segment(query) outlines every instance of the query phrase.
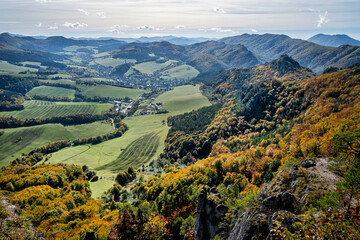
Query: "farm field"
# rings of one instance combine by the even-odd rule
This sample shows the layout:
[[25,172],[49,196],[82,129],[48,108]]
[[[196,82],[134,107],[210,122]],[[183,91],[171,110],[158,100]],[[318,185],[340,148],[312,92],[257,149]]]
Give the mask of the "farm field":
[[73,89],[62,88],[58,87],[44,86],[34,87],[31,91],[28,92],[29,95],[39,95],[57,97],[67,97],[71,99],[73,99],[75,96],[75,90]]
[[82,89],[82,94],[88,97],[94,97],[96,96],[101,97],[122,98],[128,97],[132,99],[138,98],[140,96],[147,91],[139,89],[124,88],[120,87],[105,85],[87,86],[89,85],[81,85],[78,87]]
[[94,60],[94,62],[103,66],[108,67],[115,67],[122,64],[127,63],[133,63],[137,61],[133,59],[128,59],[110,58],[98,58]]
[[54,141],[65,140],[73,140],[79,138],[89,137],[106,134],[114,130],[110,124],[111,123],[101,122],[94,122],[96,123],[67,126],[64,126],[60,124],[47,124],[38,126],[9,129],[3,129],[4,133],[0,138],[0,167],[7,165],[18,156],[19,156],[23,153],[27,153],[36,148]]
[[40,82],[51,83],[58,84],[56,83],[64,84],[68,84],[75,85],[76,83],[77,82],[68,79],[64,79],[54,80],[49,79],[47,80],[39,80]]
[[89,50],[93,50],[96,54],[97,52],[97,51],[96,47],[92,46],[78,46],[75,45],[71,46],[63,48],[64,51],[70,52],[74,52],[80,49],[84,48]]
[[[210,105],[210,101],[200,93],[199,86],[185,86],[177,87],[173,90],[165,93],[159,96],[157,102],[163,102],[164,108],[171,112],[165,114],[145,115],[125,118],[124,121],[129,128],[122,137],[95,145],[88,145],[72,147],[67,148],[53,154],[49,162],[55,163],[62,162],[72,164],[83,165],[85,164],[96,170],[99,176],[106,177],[97,183],[91,183],[91,186],[94,191],[93,197],[101,197],[95,194],[99,194],[106,190],[105,186],[109,186],[108,178],[112,178],[118,171],[126,169],[130,165],[138,168],[157,158],[164,148],[164,142],[169,129],[165,122],[169,116],[179,114]],[[104,180],[104,184],[100,183]]]
[[188,65],[181,65],[176,67],[175,67],[168,70],[164,72],[166,74],[162,76],[162,78],[170,80],[175,79],[183,79],[185,80],[190,79],[196,77],[199,73],[200,72],[193,67]]
[[20,66],[19,66],[9,63],[10,62],[0,60],[0,72],[15,73],[17,73],[25,71],[37,71],[39,70],[35,68],[31,68]]
[[154,72],[159,70],[170,65],[172,63],[177,61],[171,60],[168,61],[163,63],[158,63],[154,61],[146,62],[138,64],[132,67],[139,71],[145,74],[153,74]]
[[35,100],[31,100],[29,101],[25,101],[24,105],[25,109],[20,111],[0,112],[0,116],[12,116],[18,118],[45,118],[74,115],[82,113],[91,114],[100,114],[101,112],[109,110],[113,105],[105,103],[103,104],[99,103],[83,102],[55,102]]
[[115,82],[114,81],[113,79],[105,78],[81,78],[78,80],[91,82],[98,81],[111,82]]

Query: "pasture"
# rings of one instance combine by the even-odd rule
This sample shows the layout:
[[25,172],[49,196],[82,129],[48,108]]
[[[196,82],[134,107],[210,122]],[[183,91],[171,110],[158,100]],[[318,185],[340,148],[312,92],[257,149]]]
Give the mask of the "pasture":
[[54,141],[65,140],[73,140],[80,138],[102,135],[114,131],[110,123],[102,122],[93,122],[95,123],[68,126],[64,126],[60,124],[47,124],[38,126],[9,129],[3,129],[4,133],[0,138],[0,167],[7,165],[18,156],[19,156],[23,153],[27,153],[36,148]]
[[39,70],[35,68],[31,68],[20,66],[19,66],[9,63],[10,62],[0,60],[0,72],[13,73],[17,73],[25,71],[37,71]]
[[98,175],[106,178],[90,184],[94,192],[93,197],[100,197],[101,193],[106,190],[106,187],[111,186],[108,179],[113,177],[118,171],[126,169],[130,165],[138,168],[157,158],[164,148],[164,142],[169,129],[166,123],[167,118],[172,115],[176,115],[206,106],[211,105],[206,97],[201,94],[198,86],[188,86],[175,87],[175,89],[164,93],[157,98],[156,102],[162,102],[164,107],[170,112],[166,114],[145,115],[125,118],[124,121],[129,128],[121,138],[114,139],[95,145],[86,145],[66,148],[58,152],[54,153],[49,161],[53,163],[61,162],[80,165],[86,165],[97,170]]
[[64,84],[68,84],[75,85],[76,83],[77,82],[67,79],[62,79],[54,80],[49,79],[45,80],[39,80],[40,82],[51,83],[58,84],[56,83]]
[[139,89],[125,88],[113,86],[105,85],[95,85],[91,86],[85,85],[78,85],[80,86],[78,87],[82,89],[82,94],[87,97],[96,97],[94,96],[103,97],[109,97],[113,98],[122,99],[126,97],[133,99],[137,98],[147,91]]
[[0,116],[12,116],[18,118],[47,118],[65,116],[80,114],[100,114],[105,111],[109,110],[113,105],[106,103],[105,104],[88,102],[55,102],[35,100],[31,100],[29,101],[25,101],[24,106],[24,110],[18,111],[4,112],[0,112]]
[[180,65],[163,72],[163,74],[162,78],[170,80],[175,79],[187,80],[196,77],[199,73],[200,72],[193,67],[188,65]]
[[147,74],[152,74],[156,71],[160,70],[170,65],[172,63],[177,61],[171,60],[170,60],[163,63],[158,63],[154,61],[146,62],[138,64],[132,67],[134,68],[142,73]]
[[34,88],[27,93],[30,95],[39,95],[57,97],[67,97],[71,99],[73,99],[75,95],[75,91],[74,89],[70,89],[58,87],[44,86],[40,86]]
[[80,78],[79,80],[83,81],[92,82],[100,82],[98,81],[102,82],[100,81],[109,82],[114,82],[114,81],[113,79],[105,78]]
[[137,61],[133,59],[128,59],[110,58],[98,58],[94,60],[95,63],[107,67],[115,67],[119,65],[121,65],[125,63],[133,63]]

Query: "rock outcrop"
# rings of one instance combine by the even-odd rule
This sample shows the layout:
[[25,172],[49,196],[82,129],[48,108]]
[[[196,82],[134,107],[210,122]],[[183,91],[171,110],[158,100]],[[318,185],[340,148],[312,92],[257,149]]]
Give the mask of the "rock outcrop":
[[279,172],[277,176],[269,183],[264,186],[257,197],[260,207],[255,210],[245,212],[237,221],[230,233],[229,240],[236,240],[240,239],[245,240],[272,239],[270,235],[271,230],[279,225],[287,229],[291,232],[295,230],[293,225],[297,222],[301,221],[297,215],[303,211],[311,204],[316,203],[316,200],[321,196],[321,192],[331,189],[335,189],[335,185],[339,177],[327,169],[329,163],[328,159],[323,158],[316,161],[312,159],[306,159],[301,162],[300,166],[294,165]]
[[219,228],[219,224],[222,220],[229,208],[221,204],[217,204],[214,200],[209,199],[209,197],[217,195],[214,189],[211,189],[208,198],[208,191],[203,187],[199,196],[197,209],[195,215],[195,234],[197,240],[205,240],[210,239],[224,230],[224,229]]

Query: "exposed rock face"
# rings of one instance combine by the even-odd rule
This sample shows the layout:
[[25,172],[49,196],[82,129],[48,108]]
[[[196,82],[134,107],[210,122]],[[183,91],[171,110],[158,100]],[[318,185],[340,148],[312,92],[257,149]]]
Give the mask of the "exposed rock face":
[[271,196],[263,200],[261,204],[260,211],[262,212],[271,213],[275,212],[279,210],[286,210],[292,212],[296,212],[298,209],[298,201],[294,195],[288,192],[283,192],[275,196]]
[[[228,208],[223,205],[215,203],[213,200],[208,199],[208,195],[206,190],[207,189],[203,188],[199,196],[197,210],[195,214],[195,232],[197,240],[205,240],[213,238],[217,234],[224,230],[218,227],[219,224],[222,220],[227,212]],[[213,189],[209,191],[211,196],[216,194]]]
[[261,206],[256,210],[245,212],[237,221],[229,236],[229,240],[235,240],[242,239],[246,240],[265,239],[272,239],[270,233],[271,229],[281,224],[281,226],[286,228],[290,231],[295,231],[293,224],[300,221],[296,214],[301,213],[302,209],[316,200],[311,192],[321,193],[321,191],[327,191],[330,189],[335,189],[336,182],[341,179],[327,169],[329,163],[328,159],[323,158],[317,160],[318,164],[312,159],[307,159],[302,161],[299,167],[295,165],[281,171],[278,174],[270,183],[265,184],[257,198]]
[[248,212],[247,212],[241,216],[238,220],[235,226],[230,234],[229,240],[250,240],[265,239],[269,232],[268,216],[266,214],[262,213],[252,214]]
[[295,231],[295,229],[293,226],[296,222],[300,222],[299,218],[294,214],[290,212],[283,210],[282,210],[275,213],[271,216],[269,218],[269,222],[268,220],[269,225],[269,229],[271,229],[275,227],[276,222],[279,222],[282,226],[286,228],[291,232]]
[[308,168],[316,166],[316,164],[315,160],[311,159],[306,159],[301,162],[301,167],[306,168]]

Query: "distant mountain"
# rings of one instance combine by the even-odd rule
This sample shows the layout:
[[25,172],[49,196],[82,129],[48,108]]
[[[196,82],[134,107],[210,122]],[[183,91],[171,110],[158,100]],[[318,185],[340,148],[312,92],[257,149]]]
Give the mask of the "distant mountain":
[[150,37],[130,38],[118,38],[110,37],[90,38],[83,38],[85,37],[79,38],[72,38],[70,39],[77,40],[108,40],[112,39],[129,43],[137,42],[138,43],[143,43],[160,42],[165,41],[169,42],[173,44],[186,46],[187,45],[213,40],[217,40],[219,39],[211,38],[189,38],[185,37],[167,36],[161,36],[159,37]]
[[356,63],[360,62],[360,47],[347,45],[338,47],[327,47],[303,40],[297,39],[293,39],[286,35],[266,34],[262,35],[254,34],[244,34],[239,36],[224,38],[218,41],[228,44],[240,44],[245,46],[249,50],[254,53],[259,60],[263,62],[267,62],[278,58],[282,55],[286,54],[290,56],[300,63],[300,64],[309,68],[318,74],[323,72],[327,68],[331,66],[342,68],[344,68]]
[[[19,34],[15,34],[7,32],[5,33],[13,37],[30,37],[28,36],[27,36]],[[36,36],[31,36],[32,38],[39,39],[44,39],[48,38],[48,36],[38,35]]]
[[337,47],[343,45],[349,45],[356,46],[360,46],[360,41],[352,38],[347,35],[343,34],[331,35],[321,34],[317,34],[307,40],[307,41],[315,43],[320,45],[333,47]]
[[120,47],[119,49],[112,52],[113,57],[118,58],[126,58],[135,59],[139,61],[147,61],[161,57],[182,61],[187,63],[202,72],[210,71],[217,68],[225,68],[227,69],[235,67],[248,67],[260,63],[254,55],[242,45],[230,45],[216,41],[208,41],[204,42],[185,46],[176,45],[168,42],[138,43],[130,43]]
[[62,52],[64,48],[71,46],[82,46],[107,47],[104,51],[115,49],[126,43],[124,42],[112,39],[108,40],[77,40],[66,38],[62,36],[57,36],[49,37],[45,39],[37,39],[30,37],[14,37],[6,33],[2,33],[4,34],[0,34],[0,42],[4,43],[8,45],[26,50],[36,51],[57,52]]
[[61,60],[62,58],[61,56],[45,52],[24,50],[11,46],[10,46],[4,43],[0,42],[0,60],[3,60],[11,62],[21,62],[25,61],[40,62],[49,64],[50,63],[54,63],[53,60]]

